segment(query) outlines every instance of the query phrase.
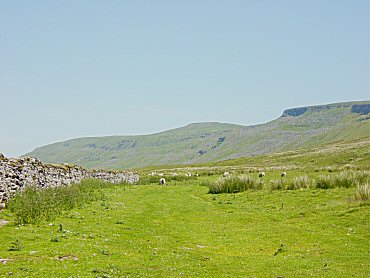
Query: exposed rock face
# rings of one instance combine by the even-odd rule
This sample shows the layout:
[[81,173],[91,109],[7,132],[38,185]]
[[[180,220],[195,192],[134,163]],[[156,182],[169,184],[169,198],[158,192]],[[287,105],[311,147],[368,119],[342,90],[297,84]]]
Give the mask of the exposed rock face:
[[296,108],[284,110],[284,111],[282,115],[282,117],[293,116],[299,116],[305,113],[308,109],[307,107],[302,107],[300,108]]
[[[314,113],[323,111],[331,109],[340,108],[350,107],[351,105],[352,104],[344,103],[339,103],[335,104],[321,105],[302,107],[289,109],[283,111],[282,117],[292,116],[294,117],[299,116],[307,112],[307,111],[314,112]],[[359,105],[362,106],[362,105],[363,104]],[[352,105],[355,106],[357,105]]]
[[136,173],[128,171],[123,171],[87,170],[79,166],[65,164],[61,165],[49,164],[44,164],[35,158],[23,158],[21,159],[7,158],[0,154],[0,201],[6,201],[13,196],[15,192],[23,190],[27,186],[36,186],[40,188],[53,187],[67,185],[74,183],[80,183],[82,179],[89,178],[95,178],[114,183],[133,183],[139,181],[139,175]]
[[364,115],[369,114],[370,112],[370,104],[356,104],[352,106],[351,111],[353,113],[358,113]]

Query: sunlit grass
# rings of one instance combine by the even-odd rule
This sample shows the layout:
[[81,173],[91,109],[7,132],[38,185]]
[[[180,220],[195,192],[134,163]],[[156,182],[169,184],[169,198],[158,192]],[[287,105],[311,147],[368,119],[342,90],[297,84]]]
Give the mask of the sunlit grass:
[[1,273],[6,276],[12,273],[14,277],[70,277],[270,277],[304,277],[312,275],[318,277],[364,277],[368,271],[367,239],[369,206],[361,202],[355,202],[353,198],[356,188],[343,187],[325,190],[312,188],[307,190],[271,190],[267,187],[260,189],[228,194],[208,194],[208,188],[199,186],[200,180],[183,182],[170,181],[167,186],[156,185],[112,185],[101,188],[106,197],[67,211],[51,221],[41,221],[36,225],[18,225],[14,215],[10,210],[1,211],[0,216],[12,222],[0,228],[0,258],[7,259],[1,266]]
[[202,182],[203,185],[208,187],[210,193],[218,194],[219,193],[231,193],[242,192],[250,189],[254,190],[261,189],[284,190],[282,189],[288,190],[307,189],[314,188],[323,189],[342,188],[350,188],[357,187],[366,183],[368,183],[370,178],[369,171],[345,171],[341,172],[332,172],[325,174],[319,174],[319,176],[315,178],[304,175],[297,175],[292,178],[280,177],[272,179],[254,177],[250,175],[238,175],[225,178],[221,177],[214,180],[207,180]]
[[85,180],[80,184],[75,184],[67,186],[44,188],[30,187],[26,187],[24,191],[18,192],[11,200],[8,205],[10,210],[14,213],[17,224],[35,224],[44,221],[51,221],[64,212],[86,203],[93,201],[101,197],[101,193],[97,191],[108,184],[98,180],[89,179],[91,180]]

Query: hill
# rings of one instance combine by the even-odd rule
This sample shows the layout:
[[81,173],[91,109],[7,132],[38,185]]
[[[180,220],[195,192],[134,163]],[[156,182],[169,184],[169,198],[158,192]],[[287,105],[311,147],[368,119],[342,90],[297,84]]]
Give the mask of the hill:
[[248,126],[212,122],[206,123],[195,123],[179,128],[151,135],[95,137],[79,138],[52,144],[38,148],[24,155],[35,157],[46,163],[69,163],[78,164],[88,168],[99,168],[114,169],[140,167],[150,165],[179,164],[189,164],[224,160],[290,150],[306,147],[314,147],[333,142],[363,138],[370,140],[370,101],[360,101],[294,108],[285,110],[279,118],[264,124]]

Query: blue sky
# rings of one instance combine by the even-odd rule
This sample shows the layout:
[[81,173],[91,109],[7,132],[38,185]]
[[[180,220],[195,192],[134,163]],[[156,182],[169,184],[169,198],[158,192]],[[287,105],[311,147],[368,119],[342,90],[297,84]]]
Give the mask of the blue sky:
[[18,156],[43,145],[76,137],[114,135],[149,134],[185,125],[193,122],[216,121],[248,125],[266,122],[279,116],[285,108],[345,101],[369,99],[369,1],[323,0],[270,1],[266,0],[220,1],[215,0],[177,1],[20,1],[0,0],[0,115],[1,121],[0,152],[8,156]]

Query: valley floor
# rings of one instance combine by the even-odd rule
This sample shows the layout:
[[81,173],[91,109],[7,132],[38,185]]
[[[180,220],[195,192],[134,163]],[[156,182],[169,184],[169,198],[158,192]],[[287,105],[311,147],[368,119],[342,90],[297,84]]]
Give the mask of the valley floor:
[[[11,222],[0,229],[0,277],[31,277],[309,277],[366,277],[370,271],[369,222],[369,204],[353,201],[354,188],[287,190],[273,190],[247,191],[235,194],[208,194],[208,188],[201,186],[198,180],[174,182],[167,186],[154,185],[114,186],[105,189],[105,199],[68,212],[51,223],[19,226]],[[0,212],[0,217],[12,221],[13,217],[9,211]]]

